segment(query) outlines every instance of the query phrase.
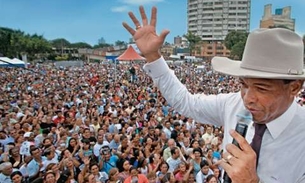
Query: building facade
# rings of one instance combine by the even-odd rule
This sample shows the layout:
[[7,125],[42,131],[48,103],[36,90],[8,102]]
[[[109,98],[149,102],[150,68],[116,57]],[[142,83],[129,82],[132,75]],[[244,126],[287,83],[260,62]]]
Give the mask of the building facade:
[[200,36],[204,43],[198,46],[198,47],[192,55],[199,56],[205,58],[209,60],[214,56],[227,56],[231,53],[225,47],[223,42],[227,35],[231,31],[242,31],[249,32],[250,28],[250,18],[251,0],[188,0],[187,7],[187,13],[188,31],[189,31],[198,36]]
[[210,41],[213,40],[224,40],[227,34],[232,30],[243,31],[249,32],[250,26],[250,18],[251,0],[188,0],[187,7],[187,13],[188,31],[190,31],[194,34],[200,36],[204,40]]
[[292,19],[291,16],[291,7],[289,6],[282,8],[277,9],[275,10],[275,14],[272,14],[272,6],[271,4],[267,4],[264,8],[264,14],[261,21],[260,22],[260,27],[263,28],[282,27],[287,28],[293,31],[295,30],[295,19]]

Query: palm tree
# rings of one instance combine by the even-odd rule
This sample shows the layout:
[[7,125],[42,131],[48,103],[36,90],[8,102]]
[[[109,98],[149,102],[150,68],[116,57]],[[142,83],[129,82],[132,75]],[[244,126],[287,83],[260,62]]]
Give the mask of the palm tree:
[[196,35],[189,31],[187,34],[183,35],[183,37],[185,37],[189,43],[190,56],[192,56],[192,53],[196,45],[201,42],[201,37]]

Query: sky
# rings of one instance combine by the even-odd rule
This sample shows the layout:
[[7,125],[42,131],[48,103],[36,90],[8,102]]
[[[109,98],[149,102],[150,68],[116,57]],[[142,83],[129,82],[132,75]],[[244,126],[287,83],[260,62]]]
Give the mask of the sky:
[[[128,11],[133,11],[138,18],[139,14],[138,8],[140,4],[144,6],[148,17],[150,17],[150,11],[152,6],[156,6],[158,9],[157,32],[159,33],[163,29],[168,29],[171,31],[166,40],[168,42],[172,44],[175,36],[181,36],[187,32],[187,0],[0,0],[0,27],[6,27],[14,29],[19,29],[25,33],[43,35],[46,39],[50,40],[58,38],[64,38],[72,43],[79,42],[85,42],[92,45],[96,45],[101,37],[108,43],[114,44],[118,40],[128,42],[131,37],[121,24],[125,21],[134,27],[128,15]],[[291,6],[292,10],[292,18],[296,18],[296,32],[302,36],[305,34],[305,0],[252,0],[251,5],[251,10],[250,31],[259,27],[259,22],[263,14],[264,5],[272,3],[273,15],[276,8],[281,8],[287,6]]]

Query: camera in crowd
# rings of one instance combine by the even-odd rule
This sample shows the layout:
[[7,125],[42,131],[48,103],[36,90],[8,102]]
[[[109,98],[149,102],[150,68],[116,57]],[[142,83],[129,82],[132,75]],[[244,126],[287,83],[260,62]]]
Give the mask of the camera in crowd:
[[102,146],[100,150],[100,152],[102,155],[106,155],[112,152],[111,151],[111,150],[109,146],[107,145],[103,146]]

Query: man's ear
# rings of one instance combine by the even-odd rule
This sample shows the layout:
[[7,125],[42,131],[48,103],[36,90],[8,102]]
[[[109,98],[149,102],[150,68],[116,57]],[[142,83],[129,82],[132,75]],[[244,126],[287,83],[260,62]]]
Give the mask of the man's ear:
[[296,96],[302,88],[304,83],[304,80],[296,80],[290,83],[290,87],[291,95]]

